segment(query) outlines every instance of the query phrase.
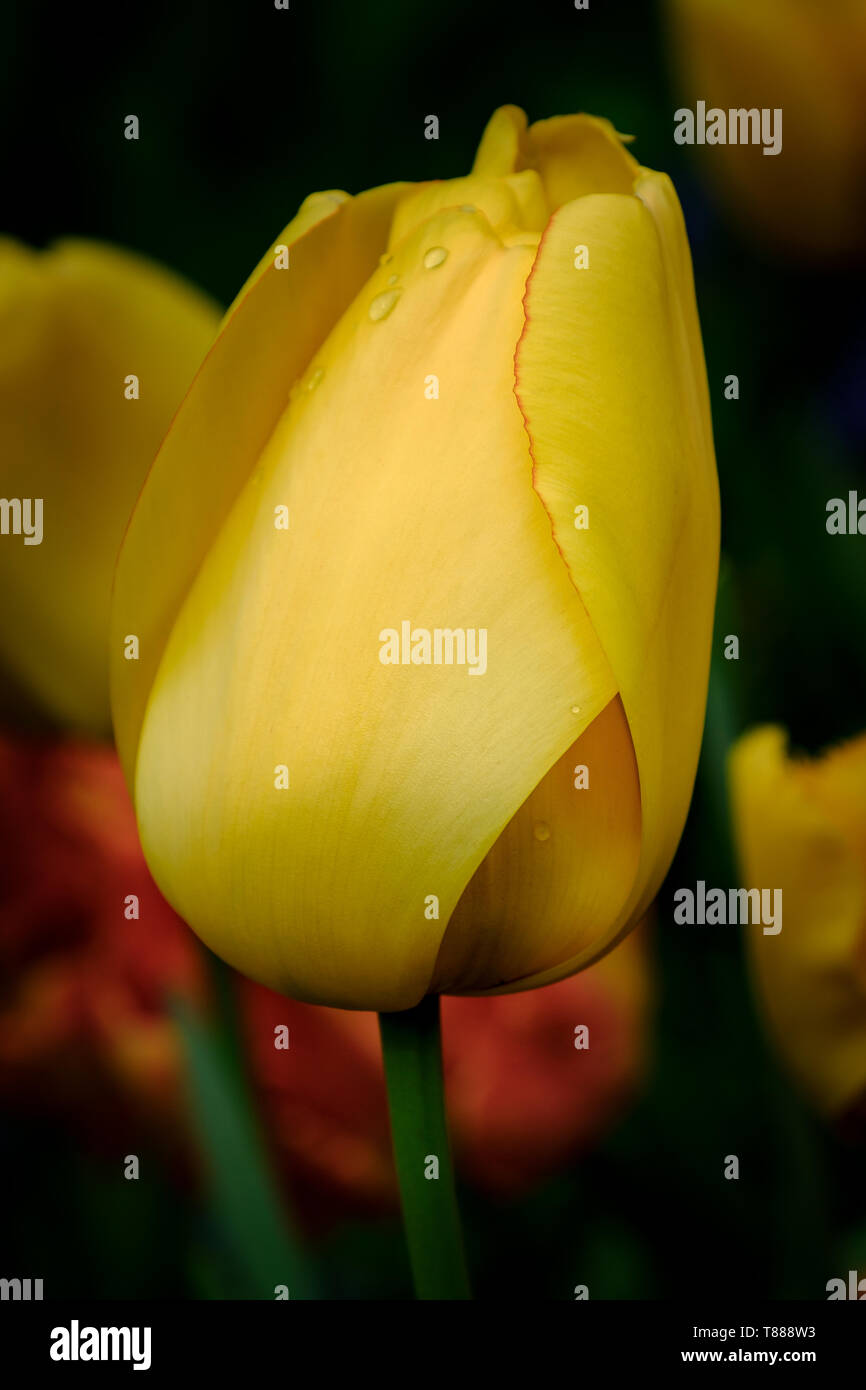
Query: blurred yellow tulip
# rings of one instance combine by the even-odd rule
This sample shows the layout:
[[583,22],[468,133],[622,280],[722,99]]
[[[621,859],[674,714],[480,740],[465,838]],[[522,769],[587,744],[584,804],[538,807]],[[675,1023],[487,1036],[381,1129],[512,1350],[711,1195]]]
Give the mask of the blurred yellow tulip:
[[847,257],[866,245],[866,0],[666,0],[677,87],[677,103],[705,101],[707,108],[782,110],[783,146],[780,154],[765,158],[760,147],[747,144],[705,145],[700,151],[703,171],[742,223],[775,248],[812,256]]
[[303,1000],[361,1009],[408,1009],[427,994],[519,989],[560,979],[596,959],[643,914],[669,865],[687,812],[702,729],[718,557],[718,497],[704,365],[685,229],[671,181],[636,164],[608,122],[580,115],[527,124],[522,111],[505,106],[491,118],[470,177],[310,197],[241,291],[158,456],[131,522],[117,568],[112,641],[114,721],[149,863],[167,898],[216,952],[253,978]]
[[785,733],[777,727],[761,727],[745,735],[733,748],[730,765],[734,823],[744,884],[783,889],[784,925],[779,935],[764,935],[760,926],[750,928],[748,940],[754,977],[772,1035],[784,1060],[817,1107],[827,1115],[840,1115],[866,1097],[866,735],[813,760],[788,757]]
[[[108,636],[112,575],[123,531],[154,454],[219,324],[218,312],[209,300],[178,278],[138,256],[96,243],[68,239],[40,253],[4,238],[0,242],[0,490],[3,500],[0,541],[0,662],[22,695],[56,723],[90,735],[109,735]],[[41,512],[41,537],[35,524]]]

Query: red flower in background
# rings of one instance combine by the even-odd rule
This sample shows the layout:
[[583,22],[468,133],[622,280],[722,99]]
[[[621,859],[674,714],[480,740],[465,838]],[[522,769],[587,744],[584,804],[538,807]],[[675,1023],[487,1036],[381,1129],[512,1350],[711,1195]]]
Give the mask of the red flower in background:
[[[60,1117],[102,1149],[144,1137],[170,1155],[193,1153],[179,1038],[165,1006],[171,992],[204,1001],[202,948],[155,888],[140,850],[133,814],[116,757],[104,748],[73,744],[0,741],[0,1095],[7,1105]],[[443,999],[446,1084],[457,1166],[465,1178],[495,1193],[514,1194],[554,1171],[602,1133],[632,1094],[644,1067],[650,990],[645,944],[640,931],[590,970],[545,989],[488,999]],[[376,1211],[397,1203],[376,1016],[298,1004],[242,979],[238,988],[252,1076],[264,1120],[302,1219],[309,1228],[347,1209]],[[589,1049],[575,1049],[575,1027],[589,1028]],[[275,1048],[275,1028],[288,1026],[290,1048]]]
[[[176,1032],[164,1009],[166,986],[201,996],[201,962],[196,945],[161,899],[142,858],[119,765],[110,750],[71,743],[27,743],[0,739],[0,1096],[36,1113],[58,1113],[80,1125],[91,1140],[99,1144],[116,1121],[145,1127],[151,1136],[175,1148],[182,1128]],[[125,904],[134,894],[139,918],[125,917]]]
[[[491,998],[443,997],[443,1042],[447,1106],[458,1173],[480,1187],[504,1196],[517,1194],[565,1164],[606,1130],[636,1089],[646,1063],[649,984],[644,934],[641,930],[588,971],[543,989]],[[244,980],[242,996],[249,1049],[264,1102],[262,1108],[278,1151],[292,1156],[291,1172],[326,1211],[335,1198],[379,1208],[397,1203],[377,1017],[296,1003]],[[275,1030],[281,1025],[289,1027],[289,1050],[275,1048]],[[589,1048],[575,1048],[575,1027],[588,1027]]]

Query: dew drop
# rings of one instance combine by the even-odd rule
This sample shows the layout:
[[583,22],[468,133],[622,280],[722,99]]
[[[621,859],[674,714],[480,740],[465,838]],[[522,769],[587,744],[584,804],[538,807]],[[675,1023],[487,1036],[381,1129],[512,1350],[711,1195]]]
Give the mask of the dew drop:
[[317,367],[311,375],[306,385],[307,392],[313,392],[317,387],[321,381],[324,375],[324,367]]
[[393,253],[385,253],[379,257],[379,265],[383,266],[391,262],[393,258]]
[[443,264],[449,254],[447,249],[439,246],[427,250],[423,258],[423,264],[426,269],[435,268]]
[[376,296],[371,302],[368,313],[371,321],[376,322],[383,320],[391,313],[401,293],[400,289],[393,288],[384,291]]
[[550,837],[550,828],[548,824],[540,821],[535,824],[533,833],[536,840],[541,841],[547,841]]
[[400,277],[396,274],[391,274],[387,282],[389,286],[395,285]]
[[571,707],[572,714],[577,715],[580,713],[581,707],[578,705],[576,705]]

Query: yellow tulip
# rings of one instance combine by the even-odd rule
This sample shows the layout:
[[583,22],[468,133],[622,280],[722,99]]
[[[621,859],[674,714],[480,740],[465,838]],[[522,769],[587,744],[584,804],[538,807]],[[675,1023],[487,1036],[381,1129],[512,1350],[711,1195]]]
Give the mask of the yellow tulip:
[[778,935],[765,935],[760,925],[751,928],[748,939],[753,976],[771,1033],[780,1053],[814,1104],[828,1116],[841,1114],[866,1095],[866,736],[862,736],[814,760],[789,757],[783,729],[763,726],[746,734],[731,751],[730,769],[734,822],[743,879],[746,886],[782,889],[783,925]]
[[[572,115],[526,127],[524,113],[507,106],[492,117],[468,178],[312,196],[276,241],[238,297],[156,460],[125,539],[116,577],[112,651],[114,721],[149,863],[166,896],[212,949],[248,975],[300,1000],[364,1009],[405,1010],[430,992],[461,993],[526,988],[572,974],[606,951],[643,913],[670,863],[688,809],[703,721],[718,553],[718,496],[703,358],[683,219],[669,179],[639,167],[607,121]],[[459,663],[458,629],[479,660]],[[401,664],[406,623],[417,661]]]
[[699,151],[704,172],[739,219],[772,247],[814,256],[846,256],[866,245],[863,187],[866,180],[866,0],[671,0],[667,0],[669,27],[678,83],[676,100],[694,108],[699,99],[709,108],[781,110],[782,148],[778,154],[765,156],[760,146],[748,144],[708,144]]
[[[108,635],[113,569],[125,526],[148,467],[220,322],[214,305],[180,279],[136,255],[87,241],[62,241],[41,253],[4,238],[0,243],[0,488],[4,501],[0,539],[0,660],[22,696],[58,723],[91,735],[110,734]],[[35,522],[41,511],[41,538]]]

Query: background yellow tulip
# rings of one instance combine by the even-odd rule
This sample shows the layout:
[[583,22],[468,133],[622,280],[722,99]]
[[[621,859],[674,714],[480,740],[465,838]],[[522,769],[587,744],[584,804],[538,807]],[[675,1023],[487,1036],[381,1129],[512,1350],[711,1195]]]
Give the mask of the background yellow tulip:
[[[187,386],[216,332],[219,316],[215,304],[173,274],[136,255],[101,244],[69,239],[39,253],[10,240],[0,240],[0,494],[7,499],[43,499],[42,543],[24,546],[22,535],[0,535],[0,660],[22,706],[34,703],[42,714],[68,728],[100,737],[110,733],[108,682],[108,629],[113,569],[123,530],[147,470]],[[125,384],[128,376],[138,377],[138,399]]]
[[815,1105],[826,1115],[840,1115],[866,1096],[866,736],[859,737],[814,760],[789,757],[783,730],[764,726],[748,733],[734,746],[730,759],[734,822],[743,882],[748,887],[782,888],[784,926],[778,935],[764,935],[760,925],[749,928],[748,942],[754,978],[777,1049]]
[[705,177],[715,186],[740,221],[774,247],[817,256],[845,256],[866,247],[866,207],[862,196],[866,175],[866,0],[667,0],[677,106],[704,100],[708,108],[782,108],[782,153],[766,157],[758,146],[735,144],[706,146],[697,151]]
[[[491,119],[469,178],[309,198],[245,285],[161,450],[129,528],[118,567],[113,624],[113,700],[119,748],[133,788],[144,850],[164,894],[214,950],[253,978],[308,1001],[384,1011],[410,1008],[427,993],[523,988],[559,979],[597,958],[647,909],[673,856],[689,802],[702,729],[718,554],[718,501],[704,366],[685,233],[671,181],[638,166],[608,122],[580,115],[527,124],[522,111],[506,106]],[[476,680],[461,666],[382,665],[380,638],[408,621],[420,629],[484,630],[490,661]],[[124,638],[138,636],[139,659],[125,660]],[[588,768],[589,787],[575,789],[576,767]]]

